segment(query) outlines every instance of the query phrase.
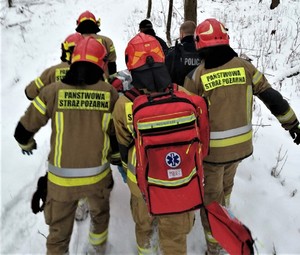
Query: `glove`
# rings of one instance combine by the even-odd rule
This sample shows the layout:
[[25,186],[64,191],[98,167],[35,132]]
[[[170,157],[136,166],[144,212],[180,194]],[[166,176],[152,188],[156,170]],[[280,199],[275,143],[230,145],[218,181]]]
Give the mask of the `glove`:
[[116,77],[111,81],[111,85],[119,92],[122,92],[123,90],[123,84],[122,80]]
[[[47,194],[47,173],[46,175],[39,178],[37,185],[37,189],[33,195],[32,197],[31,204],[31,208],[33,213],[36,214],[43,211],[45,205]],[[42,201],[42,205],[40,205],[40,201]]]
[[22,149],[22,152],[25,156],[25,154],[30,155],[34,154],[32,152],[32,150],[37,149],[37,145],[35,140],[32,138],[26,145],[22,144],[19,143],[20,148]]
[[125,172],[123,167],[120,165],[117,166],[119,173],[120,171],[121,176],[122,176],[124,184],[125,183],[127,183],[127,176],[126,172]]
[[289,131],[290,134],[293,139],[294,143],[296,143],[298,146],[300,143],[300,125],[298,121],[298,124],[297,124],[291,129]]

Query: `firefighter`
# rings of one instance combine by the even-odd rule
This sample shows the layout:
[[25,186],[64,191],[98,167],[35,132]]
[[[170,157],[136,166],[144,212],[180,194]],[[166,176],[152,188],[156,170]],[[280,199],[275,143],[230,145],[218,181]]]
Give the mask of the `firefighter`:
[[[25,90],[25,94],[29,100],[33,100],[45,86],[61,80],[64,78],[69,68],[71,61],[71,56],[73,51],[76,44],[84,38],[81,34],[76,32],[68,36],[64,41],[61,46],[61,63],[48,68],[42,73],[40,77],[37,78],[28,85],[26,86]],[[75,220],[80,221],[85,220],[88,216],[89,209],[87,200],[88,199],[84,198],[79,201],[78,206],[76,212]],[[34,213],[40,212],[44,208],[39,206],[39,200],[45,198],[37,196],[34,196],[33,199],[37,200],[32,202],[32,208]]]
[[[113,119],[122,160],[123,170],[119,168],[125,177],[131,193],[130,203],[132,216],[135,223],[135,231],[138,253],[139,255],[150,254],[157,254],[158,250],[157,239],[155,235],[156,225],[158,230],[159,246],[163,255],[182,255],[187,254],[187,234],[191,231],[194,221],[194,212],[189,212],[160,216],[150,216],[144,199],[138,186],[135,169],[136,163],[136,152],[134,144],[134,139],[132,117],[132,101],[123,94],[118,100],[113,111]],[[144,43],[144,45],[151,45],[148,53],[138,48],[140,54],[136,54],[135,49],[128,44],[125,53],[126,65],[132,76],[132,85],[143,93],[162,91],[171,83],[171,79],[164,63],[164,53],[158,41],[152,36],[143,33],[139,33],[131,40],[136,40]],[[153,59],[146,55],[150,52],[155,52],[155,58]],[[187,92],[185,89],[179,86],[179,90],[183,90]],[[139,58],[134,57],[139,55]]]
[[100,17],[97,21],[94,14],[87,10],[87,11],[84,12],[80,14],[76,22],[77,26],[76,31],[80,33],[84,36],[92,36],[101,42],[105,47],[107,51],[107,70],[105,70],[106,77],[109,82],[116,76],[117,69],[116,60],[116,54],[115,47],[112,40],[108,37],[103,35],[96,34],[101,31],[100,28]]
[[156,32],[154,31],[152,22],[150,20],[144,19],[146,20],[142,20],[139,24],[139,31],[146,34],[150,35],[156,38],[159,42],[162,48],[164,53],[167,54],[167,53],[169,49],[168,45],[166,43],[163,39],[156,35]]
[[69,69],[70,61],[70,57],[72,53],[72,50],[74,47],[83,37],[80,33],[75,33],[68,36],[64,41],[61,46],[62,53],[61,58],[61,63],[55,65],[48,68],[43,71],[41,75],[27,85],[25,89],[25,95],[29,100],[33,100],[39,93],[44,87],[52,83],[57,82],[63,79]]
[[108,235],[109,213],[109,199],[113,184],[112,175],[110,165],[111,161],[110,157],[114,132],[113,124],[111,120],[111,113],[118,96],[117,90],[103,80],[103,73],[106,67],[106,50],[104,46],[92,37],[86,37],[75,46],[69,71],[64,79],[44,88],[34,100],[16,126],[14,137],[24,153],[31,154],[36,147],[34,136],[43,125],[44,127],[50,118],[52,130],[50,142],[51,146],[48,158],[47,186],[48,186],[46,202],[44,210],[45,221],[49,228],[49,234],[47,238],[47,254],[69,254],[69,244],[72,232],[77,205],[80,198],[87,197],[89,201],[91,220],[89,235],[90,243],[87,254],[104,254]]
[[[296,144],[300,144],[300,129],[299,122],[293,110],[288,103],[279,92],[273,89],[263,74],[259,71],[247,60],[240,58],[234,50],[229,46],[229,36],[226,29],[222,23],[215,19],[207,19],[200,23],[197,27],[194,34],[196,49],[199,50],[200,57],[204,60],[199,66],[186,77],[184,87],[191,92],[205,97],[209,106],[210,136],[210,148],[208,156],[204,158],[204,200],[206,205],[215,200],[221,204],[228,207],[230,203],[230,197],[234,182],[234,178],[239,163],[245,158],[249,157],[253,153],[252,136],[252,111],[253,95],[257,96],[269,109],[274,116],[278,119],[284,129],[289,131]],[[207,244],[207,255],[217,255],[223,251],[211,234],[204,210],[201,210],[201,217]]]

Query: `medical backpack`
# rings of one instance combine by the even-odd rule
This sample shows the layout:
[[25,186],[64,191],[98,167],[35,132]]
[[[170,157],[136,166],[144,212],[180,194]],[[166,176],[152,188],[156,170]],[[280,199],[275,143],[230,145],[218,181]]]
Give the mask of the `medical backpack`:
[[186,93],[178,90],[178,85],[169,85],[165,92],[160,92],[148,94],[140,94],[140,91],[134,88],[125,92],[125,94],[133,103],[132,109],[137,163],[136,168],[137,182],[147,204],[150,214],[155,215],[171,214],[184,212],[196,209],[201,207],[203,203],[203,169],[202,160],[208,154],[209,135],[209,131],[207,107],[205,100],[201,97],[196,95],[189,95]]

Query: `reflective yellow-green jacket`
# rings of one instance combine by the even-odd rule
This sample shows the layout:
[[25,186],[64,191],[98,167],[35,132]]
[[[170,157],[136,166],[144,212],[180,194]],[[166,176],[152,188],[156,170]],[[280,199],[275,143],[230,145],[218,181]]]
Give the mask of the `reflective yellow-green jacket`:
[[291,129],[297,121],[297,119],[293,110],[279,92],[273,89],[263,74],[256,69],[249,61],[238,57],[234,57],[228,62],[216,68],[206,69],[203,62],[197,68],[186,77],[184,87],[191,92],[197,94],[206,98],[208,102],[210,127],[210,145],[209,154],[203,161],[210,163],[225,163],[238,161],[251,155],[253,150],[252,139],[252,115],[253,95],[258,96],[276,117],[283,127],[287,130]]
[[33,100],[40,92],[44,87],[52,83],[60,81],[64,78],[66,74],[69,69],[69,64],[66,62],[62,62],[60,63],[52,66],[44,70],[41,75],[27,85],[25,89],[25,93],[27,97],[29,100]]
[[100,81],[92,85],[76,86],[70,85],[60,82],[54,83],[44,88],[34,100],[20,120],[20,124],[23,129],[16,129],[24,131],[14,134],[19,144],[22,139],[22,135],[34,134],[51,119],[51,125],[50,152],[48,158],[48,180],[53,183],[59,186],[68,187],[90,185],[98,182],[110,173],[110,161],[111,153],[110,134],[114,134],[113,122],[111,114],[115,103],[118,97],[117,91],[109,84],[103,81]]

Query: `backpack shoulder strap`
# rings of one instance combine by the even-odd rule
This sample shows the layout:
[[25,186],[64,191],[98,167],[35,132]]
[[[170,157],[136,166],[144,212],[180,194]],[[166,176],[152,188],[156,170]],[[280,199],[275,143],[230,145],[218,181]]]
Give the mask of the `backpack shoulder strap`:
[[135,98],[139,96],[140,94],[141,96],[141,92],[137,89],[133,87],[132,89],[131,87],[131,89],[124,92],[124,95],[133,102]]

